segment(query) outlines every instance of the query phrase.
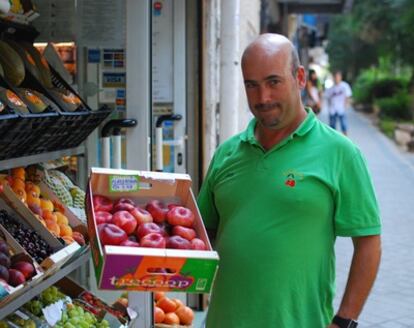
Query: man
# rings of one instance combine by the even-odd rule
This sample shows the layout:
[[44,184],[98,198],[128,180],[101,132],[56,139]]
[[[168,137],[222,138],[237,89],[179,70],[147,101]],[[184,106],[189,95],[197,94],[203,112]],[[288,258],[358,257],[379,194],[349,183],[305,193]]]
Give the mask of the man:
[[325,95],[328,102],[329,112],[329,123],[332,128],[336,129],[336,125],[337,119],[339,119],[341,130],[344,135],[348,134],[347,133],[346,110],[350,105],[350,98],[352,95],[352,91],[348,83],[342,80],[342,73],[338,71],[334,73],[334,85],[327,90]]
[[[289,328],[354,327],[352,321],[357,319],[375,279],[380,259],[380,221],[372,184],[363,159],[358,149],[347,139],[319,121],[310,109],[304,109],[301,100],[301,91],[306,83],[305,72],[290,41],[281,35],[263,34],[251,43],[243,53],[242,69],[249,106],[254,117],[245,131],[229,139],[217,149],[200,192],[198,200],[200,210],[210,235],[216,232],[215,247],[220,257],[219,268],[214,285],[207,316],[206,328],[251,328],[266,327]],[[349,236],[353,238],[354,254],[346,290],[333,324],[334,312],[332,304],[335,286],[335,267],[334,244],[336,236]]]

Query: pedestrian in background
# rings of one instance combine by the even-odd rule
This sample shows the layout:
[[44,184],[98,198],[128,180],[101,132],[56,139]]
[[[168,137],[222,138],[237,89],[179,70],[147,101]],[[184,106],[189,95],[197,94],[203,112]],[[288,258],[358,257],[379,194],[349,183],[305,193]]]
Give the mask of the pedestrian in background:
[[[244,50],[241,62],[245,88],[250,110],[254,116],[246,130],[221,144],[215,153],[199,194],[198,203],[206,227],[221,260],[214,284],[206,320],[206,328],[246,328],[267,327],[290,328],[354,327],[375,279],[380,259],[380,221],[376,199],[365,161],[359,150],[350,140],[335,132],[316,118],[312,110],[304,108],[301,98],[301,91],[306,85],[305,71],[291,42],[281,34],[262,34]],[[335,289],[335,262],[334,245],[337,236],[352,237],[354,250],[347,286],[339,309],[334,313],[333,304]]]
[[344,135],[347,135],[347,129],[348,131],[346,116],[346,111],[350,105],[350,101],[352,94],[351,88],[348,83],[342,80],[342,73],[338,71],[334,73],[334,85],[325,92],[325,96],[327,100],[329,111],[329,123],[332,128],[336,129],[337,120],[339,120],[341,130]]
[[315,114],[319,114],[321,110],[321,95],[319,87],[319,83],[317,75],[315,71],[316,70],[310,69],[308,73],[308,77],[304,94],[304,105],[311,108]]

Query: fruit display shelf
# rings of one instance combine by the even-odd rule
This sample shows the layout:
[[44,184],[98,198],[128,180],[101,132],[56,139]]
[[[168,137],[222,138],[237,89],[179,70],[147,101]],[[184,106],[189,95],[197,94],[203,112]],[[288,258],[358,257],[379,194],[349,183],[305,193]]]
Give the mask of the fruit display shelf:
[[0,320],[2,319],[19,308],[24,304],[39,294],[44,290],[72,272],[79,267],[87,263],[89,259],[90,255],[89,249],[87,252],[67,263],[58,271],[54,274],[34,285],[19,296],[6,304],[0,308]]

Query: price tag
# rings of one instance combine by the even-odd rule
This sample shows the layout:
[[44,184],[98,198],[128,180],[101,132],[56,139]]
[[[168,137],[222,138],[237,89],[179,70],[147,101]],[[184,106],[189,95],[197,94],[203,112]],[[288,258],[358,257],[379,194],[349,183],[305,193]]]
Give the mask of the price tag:
[[110,192],[131,192],[138,191],[139,189],[139,177],[137,176],[128,176],[124,175],[114,176],[110,175],[112,176],[109,176],[109,186]]

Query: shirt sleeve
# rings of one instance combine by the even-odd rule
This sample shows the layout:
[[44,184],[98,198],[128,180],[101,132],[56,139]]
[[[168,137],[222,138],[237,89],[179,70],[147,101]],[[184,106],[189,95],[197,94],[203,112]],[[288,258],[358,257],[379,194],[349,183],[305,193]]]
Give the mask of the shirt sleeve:
[[354,156],[350,156],[344,163],[341,171],[338,177],[338,188],[335,195],[335,235],[340,236],[360,236],[377,235],[381,233],[381,224],[379,211],[376,197],[372,181],[364,158],[358,149],[355,149]]
[[352,95],[352,90],[349,84],[347,83],[344,84],[345,88],[345,93],[346,97],[351,97]]
[[205,225],[206,229],[217,229],[219,220],[219,218],[215,204],[213,190],[212,186],[213,182],[214,174],[214,161],[215,157],[214,156],[211,162],[206,176],[203,182],[198,196],[197,201],[201,216]]

